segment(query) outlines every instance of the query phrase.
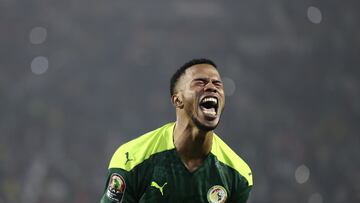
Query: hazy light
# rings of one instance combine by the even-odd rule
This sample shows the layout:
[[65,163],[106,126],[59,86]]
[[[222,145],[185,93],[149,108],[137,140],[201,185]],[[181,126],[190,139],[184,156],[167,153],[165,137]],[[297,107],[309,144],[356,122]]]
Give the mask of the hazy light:
[[32,60],[31,65],[31,70],[34,74],[39,75],[40,75],[46,72],[48,68],[48,59],[46,57],[42,56],[37,56],[39,57],[36,57]]
[[295,172],[295,177],[296,181],[300,184],[302,184],[308,181],[308,180],[310,176],[310,172],[308,167],[304,165],[302,165],[298,167]]
[[225,94],[226,96],[230,96],[233,95],[236,89],[236,86],[234,81],[230,78],[225,77],[223,78],[222,79],[224,87]]
[[35,27],[30,31],[29,38],[31,43],[34,44],[39,44],[43,43],[46,39],[47,35],[47,31],[46,28],[42,27]]
[[55,180],[54,180],[50,182],[47,188],[47,194],[52,200],[56,200],[56,202],[61,202],[65,201],[66,197],[68,193],[67,185],[63,182]]
[[317,24],[321,22],[322,20],[322,14],[320,10],[316,7],[310,6],[307,11],[307,16],[310,22]]
[[312,194],[309,198],[308,203],[323,203],[323,199],[322,195],[318,193],[316,193]]

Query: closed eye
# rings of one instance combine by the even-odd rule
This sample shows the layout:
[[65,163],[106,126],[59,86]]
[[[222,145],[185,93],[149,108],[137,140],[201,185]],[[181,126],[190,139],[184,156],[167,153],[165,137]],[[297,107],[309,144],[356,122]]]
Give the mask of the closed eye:
[[194,82],[193,82],[195,85],[202,86],[206,85],[208,82],[207,80],[203,79],[194,79]]
[[213,81],[213,84],[218,87],[222,87],[223,85],[224,84],[220,81]]
[[211,80],[214,85],[215,86],[219,88],[221,88],[223,85],[222,81],[218,80],[214,80],[202,78],[197,78],[193,80],[193,84],[197,86],[203,86],[207,85]]

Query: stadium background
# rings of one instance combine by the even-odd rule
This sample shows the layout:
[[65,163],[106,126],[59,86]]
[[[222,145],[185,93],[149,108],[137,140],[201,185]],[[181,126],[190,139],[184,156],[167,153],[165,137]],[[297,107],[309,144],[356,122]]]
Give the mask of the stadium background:
[[242,1],[153,1],[127,2],[110,0],[100,1],[91,0],[59,1],[35,0],[31,1],[1,0],[0,17],[0,203],[98,202],[103,189],[108,162],[115,149],[122,143],[175,119],[173,108],[170,104],[168,85],[171,74],[187,60],[199,57],[208,57],[217,63],[224,80],[227,97],[226,109],[217,131],[227,143],[249,163],[253,170],[255,187],[248,203],[351,203],[360,202],[360,143],[359,139],[360,101],[359,60],[360,46],[359,1],[312,0],[296,1],[277,0],[273,1],[248,0]]

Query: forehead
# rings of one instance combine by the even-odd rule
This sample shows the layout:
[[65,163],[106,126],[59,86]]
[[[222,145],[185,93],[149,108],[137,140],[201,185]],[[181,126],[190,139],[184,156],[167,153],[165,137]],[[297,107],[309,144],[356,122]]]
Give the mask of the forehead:
[[193,66],[192,66],[185,71],[183,79],[186,81],[190,80],[190,81],[194,79],[201,78],[215,79],[219,80],[220,78],[220,76],[216,68],[209,64],[198,64]]

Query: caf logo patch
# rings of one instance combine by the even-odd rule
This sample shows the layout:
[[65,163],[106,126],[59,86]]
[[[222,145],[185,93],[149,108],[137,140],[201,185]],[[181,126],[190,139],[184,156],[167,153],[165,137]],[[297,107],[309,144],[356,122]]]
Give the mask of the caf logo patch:
[[107,189],[106,196],[111,200],[117,202],[121,202],[124,192],[125,192],[126,184],[123,177],[120,175],[116,173],[115,173],[111,175]]
[[207,197],[209,203],[224,203],[226,201],[227,197],[227,192],[224,187],[223,187],[219,185],[215,185],[208,190]]

